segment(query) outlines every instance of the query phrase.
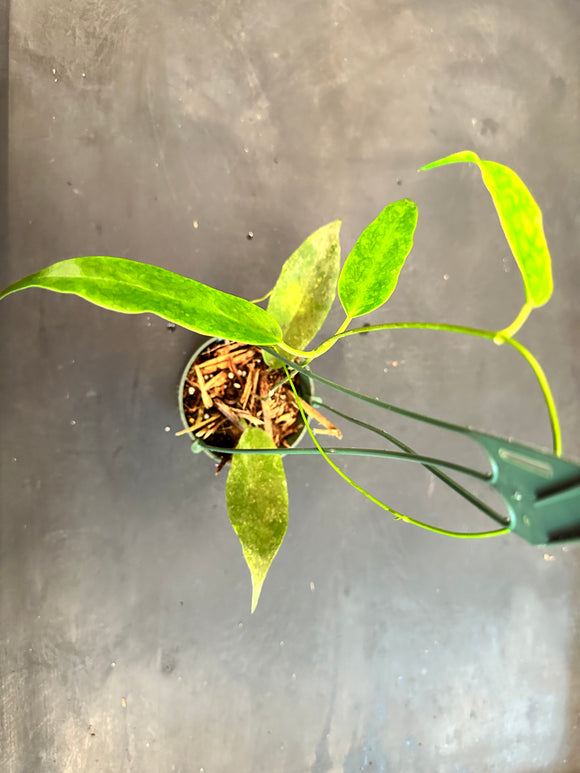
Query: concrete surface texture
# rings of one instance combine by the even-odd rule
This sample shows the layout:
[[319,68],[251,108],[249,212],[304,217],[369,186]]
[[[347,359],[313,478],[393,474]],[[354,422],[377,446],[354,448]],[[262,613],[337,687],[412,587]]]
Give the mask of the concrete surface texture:
[[[135,773],[380,773],[556,773],[580,771],[579,715],[578,548],[536,550],[514,536],[484,541],[453,541],[398,523],[342,484],[322,461],[286,460],[291,502],[289,530],[253,617],[249,614],[250,580],[224,507],[225,476],[214,477],[211,461],[190,455],[188,442],[172,434],[179,428],[175,392],[181,369],[201,338],[152,316],[108,313],[79,299],[35,290],[11,296],[0,304],[1,416],[0,638],[1,676],[0,769],[6,773],[130,772]],[[367,321],[429,320],[499,329],[512,321],[523,299],[521,281],[476,170],[457,166],[417,175],[419,165],[466,148],[518,170],[541,204],[554,263],[555,292],[550,304],[534,313],[519,337],[534,350],[551,380],[563,423],[565,453],[580,458],[578,335],[580,4],[574,0],[379,0],[308,2],[77,0],[51,3],[17,0],[2,13],[2,123],[9,105],[8,176],[3,178],[1,286],[59,259],[81,255],[114,255],[149,261],[250,299],[269,291],[284,260],[313,229],[341,216],[343,252],[387,203],[406,196],[416,200],[420,213],[414,249],[390,304]],[[321,359],[317,372],[411,408],[546,447],[550,442],[549,421],[533,374],[517,354],[483,341],[437,333],[399,332],[346,340]],[[494,526],[421,470],[397,463],[347,461],[343,468],[400,511],[457,529]],[[454,439],[363,408],[354,411],[439,457],[480,459]],[[337,307],[324,330],[331,332],[343,321]],[[365,443],[364,435],[349,430],[349,444]]]

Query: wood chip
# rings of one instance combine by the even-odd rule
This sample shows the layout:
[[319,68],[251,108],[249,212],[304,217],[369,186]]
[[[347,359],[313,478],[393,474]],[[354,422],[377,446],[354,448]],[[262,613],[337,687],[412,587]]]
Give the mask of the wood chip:
[[212,359],[204,361],[199,366],[204,373],[213,372],[217,369],[222,369],[229,366],[230,356],[238,366],[242,366],[251,361],[255,357],[255,353],[251,351],[247,352],[229,353],[223,354]]
[[195,365],[194,368],[197,378],[197,386],[199,387],[201,394],[203,403],[205,408],[208,409],[212,407],[213,403],[212,399],[209,395],[206,390],[205,382],[199,366]]
[[320,434],[324,434],[331,435],[340,439],[342,439],[342,432],[331,422],[318,411],[301,398],[299,398],[301,406],[306,414],[313,418],[326,429],[324,430],[319,430]]
[[269,389],[268,381],[265,374],[259,374],[260,379],[259,384],[259,394],[261,399],[264,422],[264,429],[267,434],[273,437],[271,401],[268,397]]
[[233,357],[233,356],[230,355],[228,360],[228,364],[230,368],[230,369],[235,375],[238,380],[238,381],[243,379],[238,369],[235,361]]
[[226,371],[220,371],[213,377],[206,382],[205,383],[205,388],[208,393],[212,390],[216,390],[223,386],[227,381],[227,375]]
[[220,400],[216,398],[215,401],[215,406],[220,412],[224,416],[235,426],[243,432],[245,428],[243,424],[237,416],[235,411],[230,407],[226,405]]
[[208,425],[216,420],[216,416],[212,416],[205,420],[200,421],[189,427],[181,430],[175,433],[176,436],[180,436],[189,433],[196,432],[200,429]]

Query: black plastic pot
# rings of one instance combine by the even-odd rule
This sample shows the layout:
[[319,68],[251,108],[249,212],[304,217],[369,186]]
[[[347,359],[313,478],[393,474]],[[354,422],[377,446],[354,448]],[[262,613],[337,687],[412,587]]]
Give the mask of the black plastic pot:
[[[181,376],[178,389],[178,403],[180,416],[184,429],[190,426],[187,421],[183,407],[183,393],[187,376],[193,364],[204,350],[213,344],[224,339],[214,338],[206,340],[193,354],[188,361]],[[300,374],[300,379],[297,391],[301,397],[310,403],[314,393],[314,382],[310,379]],[[204,453],[210,457],[215,461],[220,461],[221,455],[213,451],[208,450],[207,445],[203,440],[194,437],[190,447],[193,453]],[[289,446],[294,447],[299,443],[307,432],[306,427],[303,425],[302,429],[291,435],[287,439]],[[224,454],[228,454],[228,449],[224,449]]]

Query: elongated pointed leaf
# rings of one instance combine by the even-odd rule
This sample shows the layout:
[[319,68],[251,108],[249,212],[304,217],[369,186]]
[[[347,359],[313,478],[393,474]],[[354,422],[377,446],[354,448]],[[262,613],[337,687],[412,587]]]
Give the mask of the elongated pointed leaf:
[[[251,611],[255,610],[265,578],[286,532],[288,521],[288,499],[287,484],[281,457],[274,455],[241,455],[234,455],[226,486],[226,499],[229,518],[241,542],[244,557],[251,573],[253,589]],[[260,428],[249,428],[242,435],[237,448],[275,448],[274,441]]]
[[320,228],[309,236],[287,260],[284,264],[269,301],[268,310],[279,323],[283,333],[284,342],[297,349],[304,349],[319,331],[327,316],[334,301],[340,268],[340,250],[339,233],[342,220],[337,220]]
[[16,291],[31,287],[38,287],[62,293],[76,294],[95,304],[111,310],[127,313],[152,313],[186,328],[207,335],[231,339],[244,343],[268,345],[280,342],[282,338],[280,327],[274,318],[264,310],[241,298],[225,293],[193,280],[156,266],[114,257],[93,256],[76,258],[56,263],[15,283],[0,293],[0,299]]
[[374,221],[363,231],[343,267],[338,284],[339,297],[348,316],[357,317],[376,309],[386,302],[395,289],[401,269],[413,245],[413,236],[417,221],[417,208],[414,202],[407,198],[388,205]]
[[541,211],[525,184],[513,170],[495,162],[480,159],[473,151],[463,151],[439,160],[422,167],[423,170],[458,162],[467,162],[476,164],[479,168],[485,185],[490,193],[500,220],[501,225],[523,278],[527,305],[533,308],[545,304],[551,296],[553,285],[550,256],[544,232]]

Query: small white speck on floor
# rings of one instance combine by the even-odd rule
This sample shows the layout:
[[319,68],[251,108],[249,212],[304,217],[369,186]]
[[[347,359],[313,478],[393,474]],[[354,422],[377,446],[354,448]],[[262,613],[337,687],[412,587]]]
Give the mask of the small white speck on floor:
[[551,555],[545,552],[543,557],[545,561],[553,561],[555,560],[555,556]]
[[170,432],[171,430],[170,426],[166,426],[164,429],[165,432]]
[[116,662],[114,661],[112,662],[110,663],[112,664],[110,664],[112,668],[115,668],[116,666]]
[[154,166],[155,168],[159,168],[159,162],[155,161],[157,162],[154,162]]
[[84,71],[82,74],[82,78],[86,78],[86,74]]
[[297,677],[296,673],[292,673],[291,677],[293,681],[297,679]]
[[443,278],[446,282],[449,278],[449,274],[444,274],[443,277]]
[[199,224],[197,220],[194,220],[193,223],[193,227],[194,229],[198,229],[199,228]]
[[12,461],[13,463],[17,462],[17,458],[16,457],[12,457]]
[[284,647],[285,646],[285,642],[283,641],[284,640],[280,641],[280,647]]
[[70,422],[71,426],[75,426],[77,422],[75,421],[77,420],[72,419]]
[[54,77],[56,74],[56,68],[52,68],[52,73]]
[[313,581],[310,581],[310,588],[311,592],[314,592],[315,588],[315,585]]

